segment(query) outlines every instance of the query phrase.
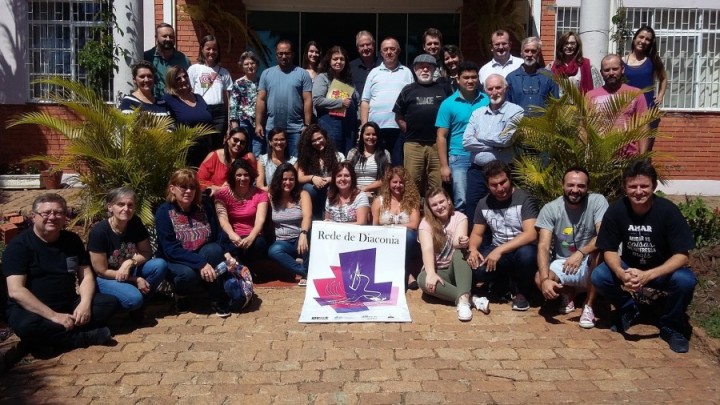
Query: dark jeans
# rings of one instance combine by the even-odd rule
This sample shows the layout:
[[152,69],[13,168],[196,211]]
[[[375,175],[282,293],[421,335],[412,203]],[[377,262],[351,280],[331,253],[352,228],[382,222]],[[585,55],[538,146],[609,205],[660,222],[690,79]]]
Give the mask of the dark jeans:
[[[688,267],[682,267],[670,274],[653,280],[647,284],[648,287],[668,292],[663,313],[659,320],[659,327],[668,327],[677,331],[683,331],[687,323],[686,311],[691,302],[697,281],[693,272]],[[592,283],[600,294],[606,298],[617,310],[631,304],[632,298],[630,294],[622,289],[622,283],[615,274],[606,264],[602,263],[593,270],[591,277]],[[623,262],[623,267],[627,269],[627,265]]]
[[213,120],[211,125],[215,128],[216,132],[210,136],[210,145],[211,151],[222,147],[224,138],[228,131],[228,123],[227,106],[224,104],[218,104],[216,105],[209,105],[208,108]]
[[[481,282],[496,281],[500,277],[509,277],[510,285],[510,292],[513,294],[523,294],[526,298],[529,297],[535,274],[537,271],[537,246],[533,244],[522,246],[514,251],[509,253],[503,254],[496,267],[495,271],[491,272],[486,272],[485,265],[473,270],[473,283]],[[496,245],[488,245],[480,248],[481,255],[485,256],[495,249]]]
[[[175,287],[175,291],[177,295],[182,296],[187,295],[194,285],[200,283],[207,292],[211,301],[222,304],[227,303],[229,299],[225,293],[221,278],[209,283],[204,281],[199,274],[200,268],[194,269],[186,265],[168,261],[168,276]],[[221,262],[225,260],[224,253],[220,245],[216,243],[207,243],[200,248],[197,253],[206,258],[207,262],[214,268]]]
[[339,117],[333,116],[328,113],[318,116],[318,124],[327,131],[329,136],[333,141],[337,151],[347,155],[350,149],[355,146],[355,142],[357,133],[356,119],[357,115],[357,110],[352,105],[346,112],[346,117]]
[[[255,239],[250,247],[246,249],[242,249],[236,248],[230,252],[237,260],[243,264],[247,265],[252,262],[267,258],[268,254],[268,247],[267,242],[262,235],[258,235]],[[250,270],[256,271],[251,268]]]
[[[59,347],[66,346],[69,340],[77,333],[104,326],[109,318],[115,313],[119,306],[118,301],[114,296],[97,292],[93,297],[91,307],[91,321],[87,324],[69,331],[65,330],[64,326],[46,319],[39,315],[26,310],[18,304],[10,302],[7,309],[8,324],[18,337],[23,341],[30,344]],[[74,310],[80,302],[79,298],[69,306],[52,308],[57,312],[72,314]]]
[[385,149],[390,152],[393,167],[404,165],[404,137],[399,128],[381,128],[379,137],[385,145]]
[[325,210],[325,204],[327,196],[327,187],[319,189],[314,187],[312,183],[307,183],[303,185],[303,190],[307,191],[311,198],[312,206],[313,220],[324,220]]
[[467,215],[471,229],[474,222],[475,212],[479,201],[488,194],[488,190],[482,166],[472,163],[467,171],[466,203],[466,209],[465,214]]

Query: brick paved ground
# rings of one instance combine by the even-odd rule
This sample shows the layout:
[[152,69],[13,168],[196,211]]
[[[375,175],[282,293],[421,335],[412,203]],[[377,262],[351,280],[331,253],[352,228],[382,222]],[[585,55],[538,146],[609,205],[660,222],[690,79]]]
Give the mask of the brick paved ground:
[[222,320],[213,316],[196,314],[170,315],[164,310],[170,303],[153,304],[150,311],[158,314],[157,326],[116,334],[117,346],[77,350],[45,361],[28,358],[0,377],[0,403],[202,403],[207,404],[324,403],[359,404],[378,403],[576,403],[624,402],[633,403],[720,403],[720,368],[691,344],[690,354],[674,354],[657,336],[657,328],[641,325],[632,327],[633,339],[628,341],[606,329],[581,330],[576,324],[579,313],[546,319],[538,314],[538,307],[525,313],[511,312],[508,305],[493,305],[491,315],[476,314],[471,323],[458,323],[453,307],[425,302],[418,291],[408,293],[413,324],[298,324],[304,288],[257,288],[259,298],[251,311]]

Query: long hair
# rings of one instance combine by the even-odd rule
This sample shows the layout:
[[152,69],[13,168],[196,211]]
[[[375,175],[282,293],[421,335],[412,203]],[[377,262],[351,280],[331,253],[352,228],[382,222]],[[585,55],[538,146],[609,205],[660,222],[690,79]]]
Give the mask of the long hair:
[[[459,59],[459,63],[464,62],[464,58],[461,49],[457,45],[449,44],[443,46],[441,50],[441,56],[440,60],[442,69],[442,71],[446,76],[450,74],[450,72],[444,61],[445,57],[444,56],[446,52],[452,56],[457,56]],[[459,68],[455,73],[459,75],[460,71]]]
[[[282,135],[287,141],[287,137],[285,129],[277,127],[271,130],[267,137],[268,142],[271,143],[277,135]],[[283,161],[288,161],[290,158],[290,151],[286,143],[283,156]],[[268,153],[268,159],[270,159],[272,155],[272,148]]]
[[447,200],[449,205],[448,214],[448,218],[451,218],[454,213],[454,208],[451,197],[448,194],[442,187],[434,187],[428,191],[425,197],[424,208],[425,218],[426,222],[431,226],[434,251],[438,252],[445,246],[448,236],[445,231],[445,224],[436,217],[430,208],[428,200],[436,195],[443,194]]
[[318,50],[320,54],[318,59],[318,63],[322,60],[323,56],[322,49],[319,44],[315,41],[310,40],[306,45],[303,51],[302,58],[302,68],[306,69],[311,67],[310,62],[307,56],[309,50],[311,46],[315,46]]
[[212,41],[216,41],[217,52],[216,63],[219,64],[221,60],[221,53],[219,41],[217,40],[215,36],[211,35],[206,35],[200,40],[199,45],[199,50],[198,61],[202,64],[206,64],[205,58],[203,54],[203,50],[206,43]]
[[[344,83],[353,84],[349,60],[347,51],[342,46],[333,46],[323,55],[318,68],[318,73],[327,73],[330,83],[334,78]],[[343,69],[337,76],[335,72],[330,66],[333,55],[338,53],[342,54],[345,59],[345,64]]]
[[380,193],[382,200],[382,210],[390,210],[391,206],[391,196],[390,183],[393,177],[398,176],[404,184],[405,186],[404,192],[400,204],[401,210],[408,213],[412,213],[412,210],[420,208],[420,196],[415,182],[404,167],[400,166],[396,166],[387,170],[385,172]]
[[371,127],[375,130],[377,141],[375,151],[373,155],[377,166],[377,171],[375,177],[376,180],[381,179],[389,164],[386,152],[384,148],[384,143],[380,135],[380,130],[378,125],[371,121],[369,121],[361,127],[360,134],[358,141],[358,146],[354,149],[358,152],[355,153],[351,162],[354,167],[358,165],[364,168],[368,158],[365,155],[365,146],[363,138],[363,134],[366,128]]
[[282,185],[284,172],[285,173],[290,171],[295,179],[295,185],[290,194],[291,202],[295,203],[299,201],[302,188],[298,180],[298,173],[294,165],[286,162],[277,167],[270,183],[269,190],[273,207],[278,207],[282,199]]
[[650,33],[652,35],[652,39],[650,43],[645,52],[646,56],[652,61],[653,65],[653,69],[654,75],[656,79],[661,79],[667,76],[666,74],[663,62],[659,55],[657,47],[656,35],[654,29],[647,25],[642,25],[634,34],[632,41],[633,49],[635,40],[639,34],[643,31]]
[[185,168],[174,171],[168,183],[166,201],[174,204],[177,200],[171,190],[171,186],[175,186],[187,188],[194,188],[195,192],[193,204],[197,206],[201,205],[202,194],[200,191],[200,185],[197,177],[197,173],[195,170],[188,168]]
[[250,183],[251,188],[257,177],[257,173],[255,169],[248,162],[241,158],[237,158],[228,167],[226,173],[226,181],[230,189],[234,191],[236,184],[236,179],[235,175],[238,169],[242,169],[246,171],[249,175],[251,180]]
[[[321,175],[323,170],[320,166],[320,160],[322,160],[325,168],[329,173],[334,171],[338,163],[334,144],[329,138],[326,130],[316,124],[311,124],[302,133],[299,141],[297,166],[302,169],[306,174],[315,175]],[[312,138],[315,133],[321,133],[325,139],[325,149],[321,152],[314,148],[312,144]]]
[[166,73],[164,78],[165,82],[166,93],[174,96],[178,96],[177,78],[179,74],[184,73],[187,75],[186,69],[178,65],[174,65],[169,67]]
[[555,60],[554,64],[558,64],[560,65],[564,64],[564,56],[563,49],[565,45],[569,40],[570,37],[574,37],[577,43],[575,53],[573,57],[578,65],[579,67],[583,62],[582,43],[580,39],[579,35],[572,31],[568,31],[560,36],[557,41],[555,53]]
[[245,145],[239,153],[237,158],[241,158],[247,154],[249,150],[250,139],[246,128],[242,127],[231,128],[228,134],[223,145],[225,164],[227,167],[232,163],[232,159],[230,153],[229,142],[230,138],[237,134],[243,134],[245,141]]
[[357,186],[357,176],[351,163],[347,161],[344,161],[337,164],[336,168],[332,172],[332,178],[328,188],[327,197],[330,205],[336,205],[339,200],[339,190],[336,184],[336,177],[343,169],[347,169],[349,171],[351,179],[351,195],[350,199],[353,200],[360,192]]

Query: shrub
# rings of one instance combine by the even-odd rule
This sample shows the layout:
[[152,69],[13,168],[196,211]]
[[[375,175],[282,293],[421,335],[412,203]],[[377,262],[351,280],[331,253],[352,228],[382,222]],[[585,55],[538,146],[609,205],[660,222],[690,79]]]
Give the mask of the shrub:
[[713,210],[709,208],[703,199],[698,197],[692,197],[685,195],[685,201],[678,204],[680,210],[687,221],[694,235],[696,246],[698,248],[714,245],[720,243],[720,209]]

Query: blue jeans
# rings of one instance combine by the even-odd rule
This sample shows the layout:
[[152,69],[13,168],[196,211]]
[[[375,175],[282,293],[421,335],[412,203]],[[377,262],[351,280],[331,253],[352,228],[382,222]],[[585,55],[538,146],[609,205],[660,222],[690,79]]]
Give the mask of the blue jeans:
[[404,165],[404,137],[399,128],[381,128],[379,137],[385,145],[385,149],[391,153],[391,162],[393,167]]
[[405,258],[406,274],[416,274],[418,270],[422,268],[422,257],[420,247],[418,240],[418,231],[406,227],[406,256]]
[[[697,281],[693,272],[688,267],[682,267],[668,275],[653,280],[646,286],[668,292],[663,313],[659,320],[659,327],[668,327],[677,331],[683,331],[687,321],[686,311],[692,299]],[[630,294],[622,289],[622,283],[611,269],[604,262],[592,271],[591,277],[592,283],[600,294],[606,298],[617,310],[627,305],[631,304],[632,298]],[[623,268],[628,268],[626,264],[622,262]]]
[[[168,262],[168,276],[174,284],[176,294],[180,296],[187,295],[193,286],[201,283],[202,287],[207,291],[211,301],[224,304],[228,302],[228,298],[224,290],[223,281],[219,278],[210,283],[204,281],[199,275],[200,268],[194,269],[179,263]],[[223,249],[218,243],[207,243],[200,248],[197,253],[206,258],[207,262],[214,268],[221,262],[225,260]]]
[[[114,279],[108,279],[97,276],[96,281],[99,292],[116,297],[119,302],[121,309],[127,311],[133,311],[139,309],[143,304],[144,300],[143,295],[135,285],[127,282],[120,282]],[[164,259],[158,258],[154,258],[134,269],[134,276],[144,278],[150,285],[151,292],[148,295],[152,294],[160,283],[165,277],[167,271],[168,265]]]
[[[501,259],[497,263],[495,271],[491,272],[487,272],[484,266],[474,269],[473,274],[473,283],[481,282],[494,281],[499,277],[509,277],[510,285],[510,292],[513,294],[522,294],[526,297],[529,297],[535,274],[537,271],[537,246],[532,244],[522,246],[514,251],[502,255]],[[487,245],[480,248],[481,254],[485,256],[495,249],[496,245]]]
[[312,204],[313,220],[324,220],[325,208],[325,204],[327,196],[327,187],[319,189],[314,187],[312,183],[307,183],[303,185],[303,190],[307,191],[311,198]]
[[346,117],[339,117],[333,116],[327,113],[318,117],[318,124],[327,131],[330,139],[332,139],[337,151],[347,155],[350,149],[354,146],[357,132],[357,110],[353,104],[346,112]]
[[[302,256],[297,253],[298,238],[286,240],[276,240],[270,247],[268,251],[270,258],[280,264],[285,269],[304,278],[307,278],[308,268],[309,250]],[[294,260],[301,256],[303,260],[303,265]]]
[[466,213],[472,229],[472,224],[474,224],[474,220],[476,208],[479,201],[488,194],[488,190],[482,166],[472,163],[467,171],[466,204]]
[[468,214],[466,211],[466,197],[468,170],[470,166],[470,156],[452,155],[448,155],[448,162],[451,172],[453,196],[453,203],[456,210],[463,213]]
[[[290,132],[286,132],[287,145],[290,156],[298,156],[298,147],[299,141],[301,134],[300,132]],[[267,134],[269,134],[269,131],[266,131],[266,137],[265,141],[267,142]]]

